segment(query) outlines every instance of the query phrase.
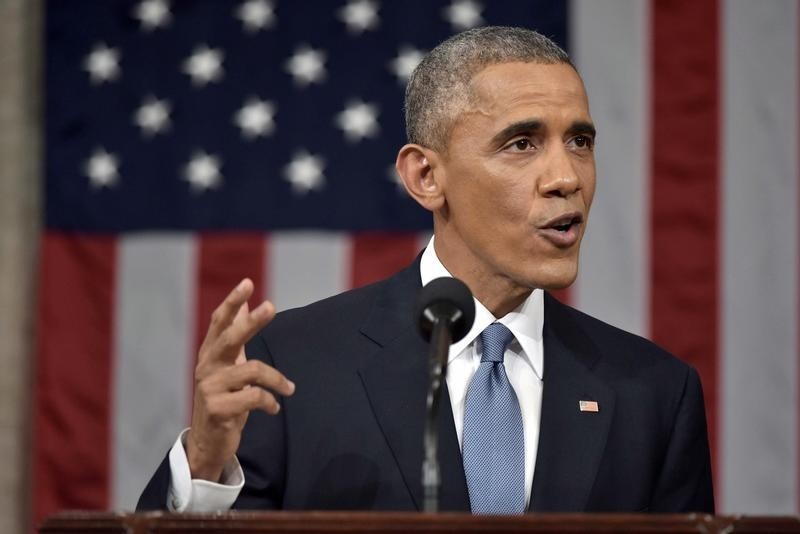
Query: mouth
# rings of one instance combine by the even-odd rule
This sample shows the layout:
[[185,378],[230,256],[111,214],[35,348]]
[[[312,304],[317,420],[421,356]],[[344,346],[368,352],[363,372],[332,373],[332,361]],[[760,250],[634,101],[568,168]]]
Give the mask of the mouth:
[[578,240],[580,236],[580,228],[584,221],[583,213],[577,212],[569,212],[554,217],[539,226],[539,233],[553,244],[560,248],[565,248],[574,245]]
[[566,213],[553,218],[541,225],[540,228],[545,229],[552,229],[561,232],[567,232],[573,227],[582,223],[583,221],[583,215],[579,212],[569,212],[571,213]]

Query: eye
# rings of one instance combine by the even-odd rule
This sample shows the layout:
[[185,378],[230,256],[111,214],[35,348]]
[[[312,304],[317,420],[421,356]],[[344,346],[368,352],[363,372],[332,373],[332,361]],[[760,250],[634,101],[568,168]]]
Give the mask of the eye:
[[577,135],[573,140],[573,142],[577,148],[585,148],[592,149],[594,145],[594,139],[587,135]]
[[512,149],[516,151],[525,151],[529,150],[534,147],[529,138],[522,137],[516,140],[506,146],[506,149]]

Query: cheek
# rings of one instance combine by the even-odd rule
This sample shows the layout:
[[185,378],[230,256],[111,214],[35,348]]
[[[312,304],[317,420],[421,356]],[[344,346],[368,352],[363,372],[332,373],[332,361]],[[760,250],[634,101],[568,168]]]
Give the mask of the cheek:
[[490,190],[485,190],[479,199],[482,206],[481,211],[485,223],[501,230],[506,234],[510,233],[514,228],[526,227],[532,215],[533,198],[528,188],[521,186],[523,184],[498,181]]
[[465,158],[459,166],[448,171],[450,193],[448,201],[453,216],[461,220],[463,224],[480,227],[498,232],[497,238],[501,239],[508,231],[511,225],[527,225],[535,194],[535,180],[530,178],[535,175],[532,169],[500,164],[494,165],[482,165],[477,161]]
[[578,172],[585,188],[590,189],[594,191],[596,179],[596,164],[593,155],[580,161],[576,166],[576,172]]
[[485,174],[492,185],[490,190],[486,191],[486,197],[491,198],[494,205],[493,209],[515,219],[527,219],[528,215],[536,196],[536,178],[538,171],[534,164],[498,164]]
[[502,201],[505,187],[495,176],[476,164],[470,165],[468,161],[464,161],[465,165],[460,166],[449,173],[452,177],[448,184],[449,193],[448,197],[451,208],[456,216],[464,218],[479,214],[483,217],[493,212]]
[[596,189],[596,182],[594,170],[593,165],[591,169],[585,176],[583,180],[583,198],[587,209],[590,209]]

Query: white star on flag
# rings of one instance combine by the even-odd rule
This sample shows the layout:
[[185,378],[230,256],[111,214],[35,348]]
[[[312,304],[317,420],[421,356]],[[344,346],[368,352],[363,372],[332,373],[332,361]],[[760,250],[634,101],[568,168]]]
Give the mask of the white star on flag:
[[305,45],[298,48],[286,64],[286,69],[293,77],[296,84],[300,86],[304,86],[313,83],[321,82],[326,76],[324,64],[327,55],[321,50],[317,50]]
[[192,191],[200,193],[209,189],[214,189],[220,186],[222,181],[222,175],[220,174],[221,162],[218,156],[208,154],[204,151],[200,150],[195,152],[186,166],[184,170],[184,177],[190,184]]
[[399,81],[405,85],[408,81],[414,70],[425,56],[425,52],[410,46],[402,46],[398,53],[398,56],[389,63],[389,68],[397,77]]
[[134,122],[142,131],[146,136],[150,136],[160,133],[170,127],[170,105],[168,101],[164,100],[160,100],[151,96],[147,98],[137,110],[134,116]]
[[94,150],[92,156],[85,162],[85,173],[88,177],[91,185],[94,189],[108,187],[112,187],[118,183],[119,177],[118,169],[119,161],[115,155],[108,152],[101,147]]
[[291,185],[293,192],[297,194],[305,194],[313,190],[320,189],[324,184],[325,178],[322,172],[324,166],[324,162],[323,158],[311,154],[304,150],[297,153],[289,164],[285,167],[284,172],[285,178]]
[[348,4],[338,10],[339,19],[345,23],[349,32],[359,34],[365,31],[375,29],[379,26],[378,7],[378,3],[370,0],[351,0]]
[[241,130],[244,138],[251,139],[261,136],[270,134],[274,131],[275,125],[274,121],[275,107],[274,103],[253,97],[247,100],[234,116],[234,122]]
[[222,63],[224,55],[222,51],[218,49],[213,49],[204,45],[196,47],[194,53],[183,62],[183,71],[191,77],[193,85],[203,86],[212,81],[219,81],[223,75]]
[[367,137],[372,137],[376,135],[380,129],[377,121],[378,109],[376,105],[366,103],[356,100],[349,103],[343,111],[336,115],[336,123],[343,131],[348,141],[355,142],[359,141]]
[[443,10],[443,16],[451,25],[455,31],[463,31],[480,25],[484,23],[484,18],[480,15],[483,9],[482,5],[473,0],[454,0],[450,5]]
[[273,27],[276,19],[274,13],[274,5],[266,0],[250,0],[240,4],[236,11],[236,15],[242,22],[246,31],[250,33],[254,33],[266,28]]
[[133,16],[140,21],[142,30],[149,31],[162,27],[166,27],[171,21],[172,17],[169,8],[169,4],[164,0],[143,0],[133,9]]
[[120,51],[116,48],[110,48],[101,43],[95,46],[92,52],[85,57],[84,64],[84,69],[89,72],[92,83],[101,83],[118,79],[120,75],[120,68],[119,64],[120,58]]

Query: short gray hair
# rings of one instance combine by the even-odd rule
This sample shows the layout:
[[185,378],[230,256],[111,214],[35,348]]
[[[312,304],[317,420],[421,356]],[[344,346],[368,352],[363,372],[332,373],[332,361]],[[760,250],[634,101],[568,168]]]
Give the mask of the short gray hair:
[[405,117],[408,142],[439,150],[444,150],[451,129],[460,111],[466,107],[470,94],[470,84],[473,76],[489,65],[519,61],[546,64],[568,64],[574,67],[567,53],[550,39],[537,32],[523,28],[500,26],[489,26],[469,30],[452,36],[437,46],[421,61],[412,74],[407,85],[405,95]]

